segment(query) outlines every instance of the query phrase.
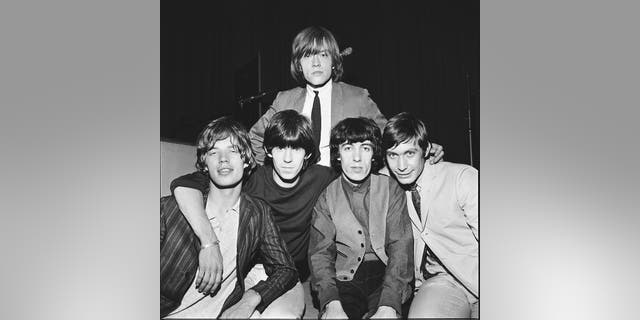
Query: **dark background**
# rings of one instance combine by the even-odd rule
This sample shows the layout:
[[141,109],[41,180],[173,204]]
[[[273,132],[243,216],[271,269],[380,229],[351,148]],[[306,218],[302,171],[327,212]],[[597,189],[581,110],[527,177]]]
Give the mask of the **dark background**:
[[[383,114],[388,118],[402,111],[412,112],[426,122],[432,140],[444,146],[446,161],[470,163],[468,106],[471,110],[473,146],[473,165],[479,169],[479,84],[480,20],[479,1],[342,1],[338,2],[286,1],[236,1],[203,2],[161,1],[161,140],[193,144],[201,128],[215,117],[232,114],[249,127],[270,104],[277,91],[289,89],[297,85],[289,74],[291,43],[295,35],[306,26],[319,25],[328,28],[336,37],[341,49],[352,47],[354,53],[344,58],[345,82],[368,89]],[[241,106],[237,101],[267,91],[263,98]]]

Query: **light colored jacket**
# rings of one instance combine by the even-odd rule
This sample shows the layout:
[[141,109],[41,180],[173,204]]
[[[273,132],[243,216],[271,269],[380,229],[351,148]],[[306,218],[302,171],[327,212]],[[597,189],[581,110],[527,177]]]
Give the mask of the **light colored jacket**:
[[414,253],[416,277],[418,280],[420,273],[419,269],[426,243],[447,270],[475,296],[479,298],[479,240],[478,217],[478,170],[468,165],[441,161],[433,165],[426,163],[425,168],[417,182],[420,187],[422,223],[416,214],[409,191],[406,192],[414,238]]

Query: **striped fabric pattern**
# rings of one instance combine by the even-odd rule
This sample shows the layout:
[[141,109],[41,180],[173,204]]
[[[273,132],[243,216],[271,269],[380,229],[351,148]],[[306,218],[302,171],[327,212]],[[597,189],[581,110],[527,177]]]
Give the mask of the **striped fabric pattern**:
[[[244,279],[257,259],[261,261],[269,278],[258,283],[252,289],[260,294],[262,300],[255,310],[262,312],[270,303],[293,287],[298,279],[297,271],[275,224],[269,207],[265,202],[242,193],[240,203],[240,211],[237,250],[237,272],[238,280],[234,289],[223,305],[222,311],[226,310],[240,300],[245,290],[244,285]],[[188,223],[179,209],[173,196],[161,197],[161,316],[165,316],[180,305],[181,300],[189,286],[193,281],[197,270],[199,249],[200,243]]]

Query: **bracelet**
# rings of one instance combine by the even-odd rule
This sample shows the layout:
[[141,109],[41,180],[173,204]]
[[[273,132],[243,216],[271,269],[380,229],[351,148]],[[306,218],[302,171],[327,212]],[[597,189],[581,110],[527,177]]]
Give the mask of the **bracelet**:
[[201,245],[200,250],[202,250],[213,246],[216,245],[216,246],[219,245],[219,240],[217,240],[215,241],[207,244]]

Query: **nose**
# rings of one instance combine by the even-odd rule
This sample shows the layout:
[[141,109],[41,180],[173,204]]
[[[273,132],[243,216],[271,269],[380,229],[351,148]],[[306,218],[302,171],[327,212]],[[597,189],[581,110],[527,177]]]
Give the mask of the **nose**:
[[290,148],[286,148],[284,151],[284,155],[283,160],[284,162],[288,163],[292,162],[292,149]]
[[355,148],[353,155],[353,159],[355,162],[359,162],[361,159],[361,150],[359,148]]
[[320,60],[317,54],[312,56],[312,65],[315,66],[320,66]]
[[400,156],[399,158],[398,156],[398,170],[403,171],[407,169],[407,162],[404,156]]
[[220,163],[227,162],[229,162],[229,154],[227,152],[223,151],[219,153],[219,157],[218,159]]

